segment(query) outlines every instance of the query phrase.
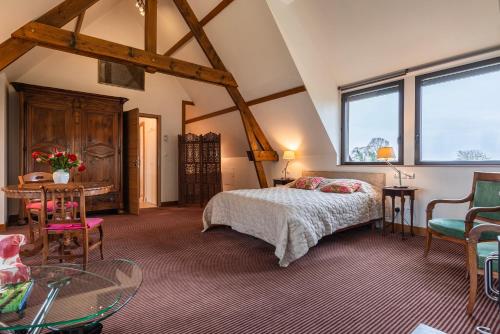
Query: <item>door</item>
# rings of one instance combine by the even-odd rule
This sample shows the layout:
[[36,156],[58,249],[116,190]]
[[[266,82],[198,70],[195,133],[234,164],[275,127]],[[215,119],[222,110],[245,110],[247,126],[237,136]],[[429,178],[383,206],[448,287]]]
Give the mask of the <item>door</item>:
[[139,118],[139,108],[124,112],[124,158],[125,156],[124,164],[125,176],[124,174],[125,198],[126,208],[129,213],[137,215],[139,214],[140,181],[140,155]]
[[121,122],[119,109],[112,103],[108,104],[100,101],[86,100],[81,119],[82,127],[82,145],[83,151],[82,158],[87,167],[86,171],[77,176],[83,181],[91,181],[102,182],[113,185],[113,191],[107,194],[99,196],[91,197],[87,199],[88,210],[102,210],[113,209],[121,207],[121,166],[120,143],[120,126]]

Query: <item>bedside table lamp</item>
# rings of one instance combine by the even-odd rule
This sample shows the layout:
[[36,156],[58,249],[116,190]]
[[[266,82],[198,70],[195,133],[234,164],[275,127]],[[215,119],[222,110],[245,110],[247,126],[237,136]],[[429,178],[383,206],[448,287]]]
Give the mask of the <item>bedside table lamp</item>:
[[409,186],[403,186],[402,183],[402,174],[408,177],[412,178],[413,176],[405,173],[396,168],[394,165],[389,162],[389,160],[394,160],[395,158],[393,147],[387,146],[385,147],[380,147],[377,151],[377,160],[382,161],[384,161],[397,173],[399,181],[399,185],[393,187],[402,188],[406,188]]
[[289,163],[291,160],[295,160],[295,151],[284,151],[283,156],[283,160],[287,160],[285,168],[281,171],[283,172],[284,170],[284,179],[287,179],[287,170]]

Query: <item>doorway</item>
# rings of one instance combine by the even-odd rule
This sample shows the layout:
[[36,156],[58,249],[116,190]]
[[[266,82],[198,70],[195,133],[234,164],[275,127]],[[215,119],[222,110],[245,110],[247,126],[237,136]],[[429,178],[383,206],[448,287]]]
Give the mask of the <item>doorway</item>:
[[158,207],[161,205],[161,197],[160,199],[161,189],[160,178],[161,144],[160,137],[161,139],[160,116],[140,113],[139,116],[139,177],[140,181],[139,194],[139,205],[140,209]]

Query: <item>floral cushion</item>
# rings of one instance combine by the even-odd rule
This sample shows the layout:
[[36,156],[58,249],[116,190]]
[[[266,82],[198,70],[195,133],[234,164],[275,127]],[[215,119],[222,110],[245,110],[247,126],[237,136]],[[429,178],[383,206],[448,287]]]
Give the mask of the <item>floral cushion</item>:
[[361,182],[351,181],[335,181],[331,183],[324,186],[320,188],[320,191],[330,193],[351,193],[355,192],[359,190],[361,186]]
[[29,268],[21,262],[19,254],[21,246],[25,244],[25,236],[20,234],[15,234],[13,235],[0,235],[0,285],[17,283],[25,281],[29,279]]
[[308,190],[312,190],[316,189],[323,179],[322,177],[301,177],[295,181],[295,188],[300,189]]

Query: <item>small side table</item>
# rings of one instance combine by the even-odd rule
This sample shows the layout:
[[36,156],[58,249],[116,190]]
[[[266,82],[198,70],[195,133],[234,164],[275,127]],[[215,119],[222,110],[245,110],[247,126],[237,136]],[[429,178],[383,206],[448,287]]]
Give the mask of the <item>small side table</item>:
[[[409,187],[405,188],[391,187],[384,187],[382,190],[382,200],[383,222],[382,231],[385,231],[386,224],[390,223],[392,227],[392,233],[394,233],[395,213],[395,197],[400,197],[401,202],[401,206],[400,210],[402,219],[401,218],[402,228],[402,236],[404,239],[404,220],[405,202],[405,198],[407,195],[410,199],[410,232],[411,236],[414,236],[413,228],[414,218],[414,208],[415,192],[419,189],[417,188]],[[390,222],[385,221],[385,201],[387,196],[390,196],[392,201],[392,218]]]
[[288,178],[286,179],[282,178],[278,178],[280,179],[273,179],[273,186],[275,187],[279,185],[285,185],[295,180],[296,179],[292,179]]

